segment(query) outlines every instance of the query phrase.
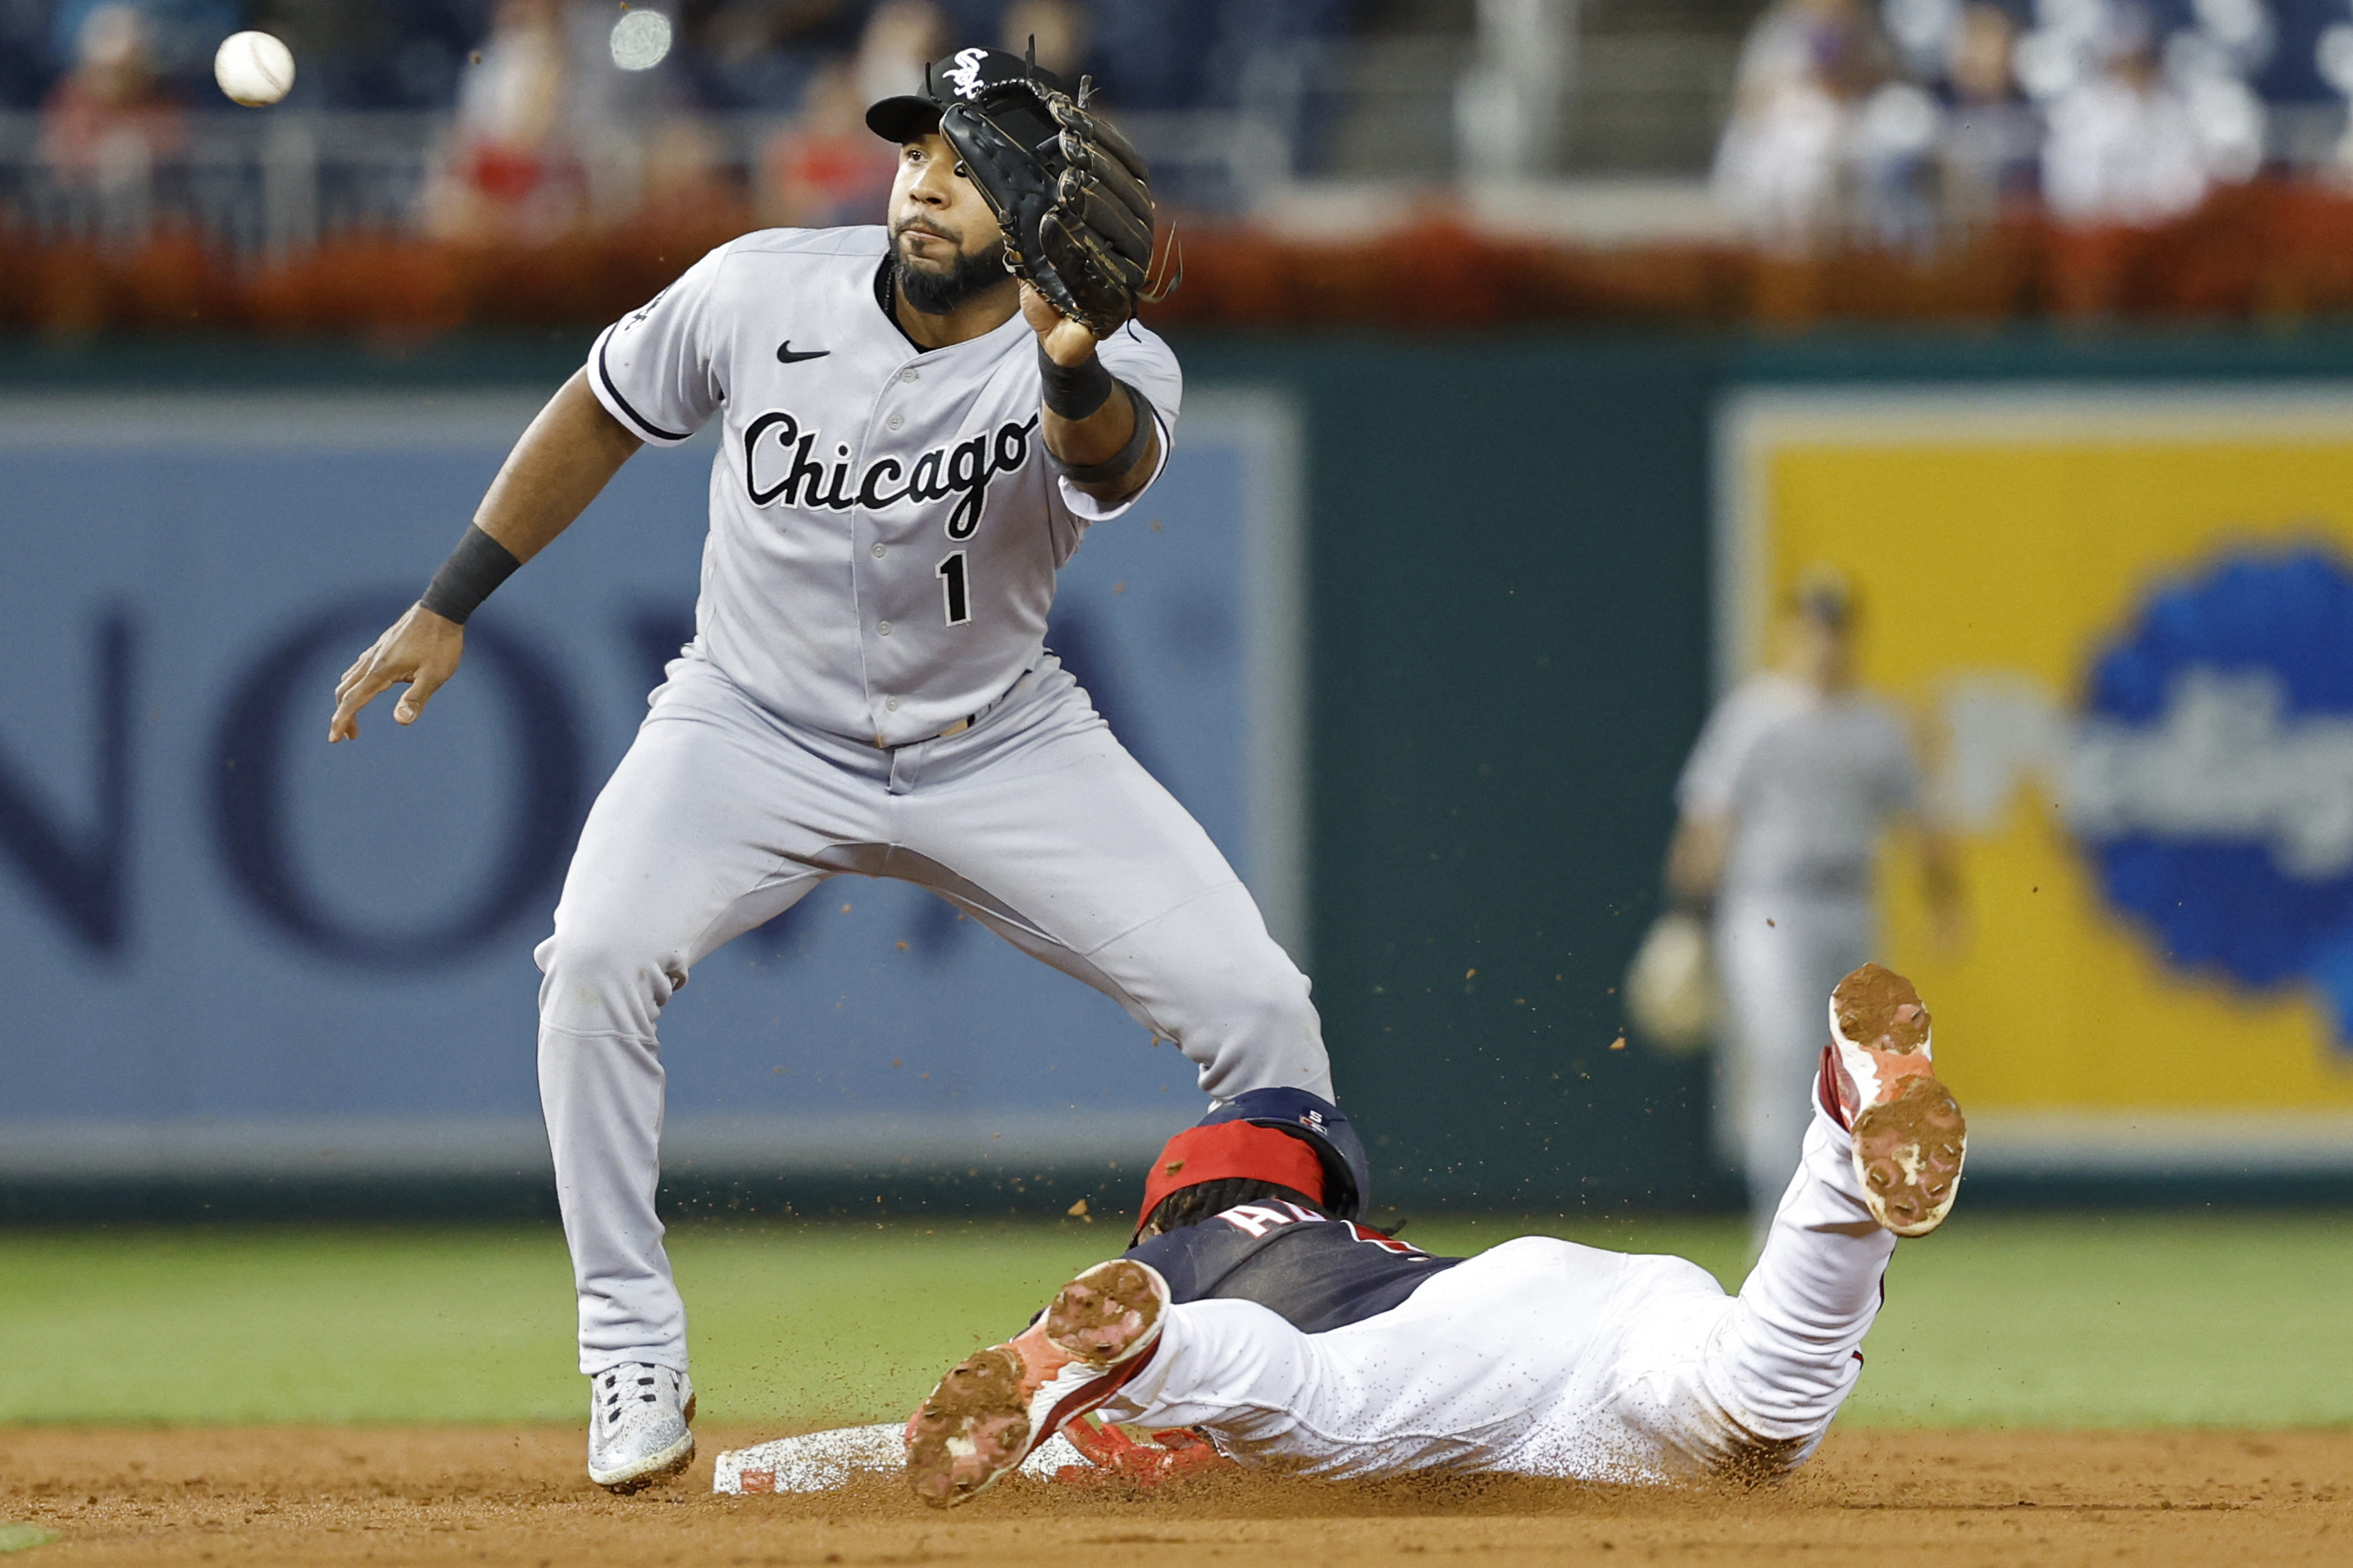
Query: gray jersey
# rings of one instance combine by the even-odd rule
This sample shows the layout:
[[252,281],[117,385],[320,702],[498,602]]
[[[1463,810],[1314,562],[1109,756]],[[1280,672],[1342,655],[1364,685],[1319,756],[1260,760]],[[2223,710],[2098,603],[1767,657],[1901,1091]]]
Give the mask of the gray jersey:
[[[1058,572],[1090,526],[1126,509],[1102,507],[1051,471],[1041,447],[1037,336],[1018,314],[984,337],[939,350],[920,351],[886,311],[881,275],[889,241],[881,226],[755,232],[713,250],[652,300],[598,336],[586,372],[600,403],[637,436],[656,446],[681,443],[723,407],[697,614],[697,649],[765,709],[811,728],[891,747],[936,736],[986,708],[1039,660]],[[1099,346],[1105,368],[1145,395],[1157,416],[1164,465],[1180,405],[1182,381],[1174,355],[1158,337],[1131,322]]]
[[1677,789],[1677,804],[1689,816],[1729,818],[1736,830],[1723,884],[1727,895],[1803,892],[1854,896],[1866,891],[1878,839],[1889,816],[1914,808],[1918,791],[1915,765],[1901,720],[1887,703],[1862,692],[1826,698],[1787,675],[1767,674],[1745,681],[1717,705],[1685,767]]

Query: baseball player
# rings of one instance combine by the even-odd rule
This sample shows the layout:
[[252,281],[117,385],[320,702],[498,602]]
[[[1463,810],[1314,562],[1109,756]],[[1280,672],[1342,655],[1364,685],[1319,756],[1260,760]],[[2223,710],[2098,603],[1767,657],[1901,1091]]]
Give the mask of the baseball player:
[[1745,1168],[1758,1245],[1764,1243],[1774,1204],[1799,1162],[1806,1126],[1791,1092],[1807,1079],[1818,1048],[1818,999],[1828,986],[1871,957],[1878,940],[1873,903],[1873,861],[1888,826],[1908,817],[1916,823],[1924,886],[1943,932],[1957,916],[1957,885],[1944,840],[1918,819],[1919,775],[1901,713],[1857,682],[1854,667],[1855,596],[1843,576],[1819,566],[1803,574],[1787,609],[1780,665],[1739,684],[1712,713],[1676,786],[1680,818],[1669,856],[1670,893],[1684,908],[1712,908],[1715,956],[1725,1004],[1725,1050],[1718,1055],[1718,1145]]
[[[1950,1212],[1966,1152],[1961,1110],[1932,1071],[1929,1014],[1904,978],[1867,964],[1835,987],[1800,1163],[1779,1205],[1767,1247],[1736,1299],[1687,1260],[1612,1253],[1543,1237],[1520,1237],[1469,1259],[1436,1258],[1355,1221],[1358,1197],[1334,1131],[1337,1112],[1283,1089],[1246,1096],[1170,1142],[1151,1168],[1135,1246],[1068,1284],[1028,1331],[951,1369],[905,1427],[906,1474],[916,1495],[939,1507],[964,1501],[1015,1468],[1057,1430],[1095,1451],[1080,1416],[1195,1432],[1241,1464],[1341,1479],[1440,1468],[1638,1482],[1789,1469],[1811,1454],[1862,1372],[1859,1348],[1881,1304],[1881,1279],[1898,1237],[1926,1235]],[[1194,1468],[1189,1444],[1169,1444],[1165,1468]],[[1123,1470],[1152,1474],[1130,1453],[1112,1456]]]
[[1251,898],[1205,832],[1125,752],[1041,641],[1059,570],[1092,526],[1124,514],[1162,469],[1179,412],[1182,379],[1167,345],[1129,319],[1148,289],[1153,216],[1140,158],[1049,76],[1008,55],[967,48],[933,67],[923,93],[873,104],[868,125],[901,148],[886,226],[757,232],[722,246],[596,340],[586,362],[520,438],[459,545],[426,593],[341,679],[330,741],[355,735],[357,710],[393,683],[408,683],[394,716],[407,724],[458,667],[464,619],[497,584],[560,533],[640,445],[673,446],[719,418],[695,638],[669,667],[640,731],[587,816],[540,963],[539,1080],[578,1295],[580,1369],[592,1379],[589,1475],[626,1490],[681,1468],[694,1453],[685,1317],[654,1205],[664,1093],[656,1018],[701,959],[844,873],[893,877],[930,889],[1023,950],[1103,992],[1197,1064],[1200,1086],[1216,1100],[1281,1085],[1331,1097],[1330,1072],[1307,981],[1270,937]]

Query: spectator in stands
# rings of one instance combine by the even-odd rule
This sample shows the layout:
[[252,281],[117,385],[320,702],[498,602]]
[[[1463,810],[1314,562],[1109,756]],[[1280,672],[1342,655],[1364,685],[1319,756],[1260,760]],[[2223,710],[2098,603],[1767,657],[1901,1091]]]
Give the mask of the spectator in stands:
[[1781,251],[1803,251],[1839,214],[1842,171],[1856,105],[1887,79],[1886,58],[1874,26],[1857,0],[1778,0],[1754,26],[1741,53],[1733,109],[1718,149],[1714,178],[1716,197],[1762,245]]
[[144,236],[154,163],[178,150],[185,138],[182,107],[158,87],[153,68],[151,26],[142,11],[129,4],[112,4],[86,9],[80,20],[73,68],[51,90],[45,105],[40,154],[61,184],[94,193],[101,201],[104,227]]
[[476,64],[462,78],[449,155],[425,192],[427,229],[438,237],[484,243],[543,243],[596,223],[615,221],[637,206],[640,192],[641,128],[660,96],[654,71],[624,71],[613,62],[610,39],[616,12],[592,0],[501,0]]
[[1947,127],[1936,98],[1915,80],[1898,79],[1883,82],[1851,114],[1844,150],[1852,189],[1851,226],[1887,247],[1926,250],[1936,244],[1942,226],[1936,175],[1938,151]]
[[886,97],[919,90],[924,65],[948,49],[944,17],[928,0],[885,0],[871,13],[855,56],[822,66],[810,80],[796,118],[768,139],[761,156],[759,208],[763,221],[778,226],[816,227],[880,221],[895,165],[894,150],[866,128],[865,106]]
[[[101,10],[128,8],[137,13],[142,26],[143,54],[149,72],[161,81],[189,83],[197,76],[208,77],[213,51],[221,38],[238,28],[245,6],[237,0],[59,0],[52,6],[40,0],[29,0],[29,9],[47,12],[52,57],[60,61],[78,60],[90,16]],[[16,0],[21,9],[27,0]]]
[[513,237],[551,237],[574,225],[585,203],[585,174],[561,132],[573,65],[561,0],[502,0],[471,70],[461,78],[452,155],[427,194],[428,228],[438,237],[491,241]]
[[2006,9],[1987,0],[1974,0],[1960,8],[1949,39],[1946,79],[1946,122],[1940,153],[1942,204],[1947,220],[1967,227],[1979,225],[2031,198],[2037,187],[2042,128],[2016,82],[2012,62],[2018,28]]
[[2138,0],[2110,0],[2089,42],[2093,65],[2050,104],[2048,135],[2042,156],[2042,187],[2052,214],[2067,223],[2153,226],[2191,211],[2202,202],[2212,182],[2207,153],[2188,101],[2166,79],[2160,68],[2153,19]]
[[773,226],[818,227],[880,221],[894,171],[893,149],[867,129],[863,116],[868,99],[852,67],[847,61],[826,68],[810,82],[798,116],[767,140],[760,164],[761,221]]

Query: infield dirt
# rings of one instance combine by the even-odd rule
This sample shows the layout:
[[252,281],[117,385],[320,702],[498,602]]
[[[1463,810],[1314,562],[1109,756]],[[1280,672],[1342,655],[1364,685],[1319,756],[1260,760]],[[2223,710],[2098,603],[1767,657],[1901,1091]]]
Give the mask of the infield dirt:
[[2353,1562],[2353,1432],[1838,1432],[1798,1477],[1767,1488],[1663,1491],[1480,1478],[1349,1486],[1228,1475],[1152,1494],[1011,1482],[951,1514],[923,1508],[894,1482],[811,1497],[714,1497],[710,1455],[777,1432],[706,1430],[703,1458],[677,1484],[616,1500],[586,1483],[577,1431],[533,1428],[0,1428],[0,1521],[38,1524],[60,1538],[13,1560],[33,1568],[84,1563],[482,1563],[542,1568],[568,1564],[954,1563],[965,1568],[1101,1562],[1128,1568],[1215,1562],[1358,1568],[1451,1557],[1498,1563],[2074,1564],[2316,1563]]

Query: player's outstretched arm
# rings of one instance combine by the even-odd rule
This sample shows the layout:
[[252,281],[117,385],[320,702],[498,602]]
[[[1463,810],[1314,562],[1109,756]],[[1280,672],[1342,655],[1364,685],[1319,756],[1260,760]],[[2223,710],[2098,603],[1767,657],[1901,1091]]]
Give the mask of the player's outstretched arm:
[[455,614],[438,613],[421,601],[406,611],[339,679],[329,742],[356,736],[358,710],[392,685],[409,686],[393,710],[396,722],[413,723],[435,691],[455,673],[461,658],[464,617],[505,573],[528,561],[575,521],[642,443],[600,406],[581,371],[562,386],[515,445],[475,514],[473,526],[427,596],[439,595],[447,579],[474,578],[470,594],[461,581]]
[[[1096,360],[1096,340],[1085,325],[1062,316],[1036,289],[1025,282],[1019,291],[1024,318],[1038,334],[1044,360],[1065,374],[1057,378],[1051,369],[1040,425],[1048,451],[1077,488],[1105,506],[1117,505],[1143,488],[1156,471],[1159,453],[1158,429],[1141,414],[1142,404],[1130,396],[1115,395],[1120,387]],[[1096,405],[1074,419],[1057,410],[1058,401],[1073,409]],[[1059,395],[1053,380],[1065,384]]]

